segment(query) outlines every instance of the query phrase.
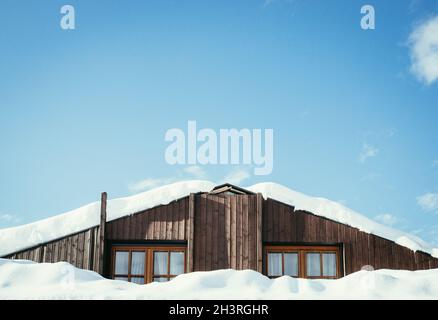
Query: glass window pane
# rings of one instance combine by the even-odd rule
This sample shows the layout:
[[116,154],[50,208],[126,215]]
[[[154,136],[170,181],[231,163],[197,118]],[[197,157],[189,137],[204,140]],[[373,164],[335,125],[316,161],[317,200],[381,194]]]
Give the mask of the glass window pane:
[[119,251],[117,251],[115,257],[115,274],[128,274],[128,268],[129,256],[129,252]]
[[156,275],[167,275],[168,267],[168,252],[154,252],[154,269],[153,274]]
[[184,273],[184,252],[171,252],[170,255],[171,255],[170,260],[170,274],[173,275],[179,275]]
[[153,277],[153,282],[167,282],[168,280],[168,278],[162,277],[155,277],[154,279]]
[[145,252],[132,252],[131,263],[131,274],[134,275],[142,275],[144,274],[145,266]]
[[282,276],[282,254],[280,253],[268,253],[268,276]]
[[285,253],[284,256],[284,275],[288,275],[294,277],[298,277],[298,254],[296,253]]
[[320,253],[307,253],[306,256],[307,272],[307,276],[314,277],[316,277],[321,276],[320,263]]
[[141,284],[141,285],[144,284],[144,278],[142,277],[131,277],[131,281],[132,283]]
[[128,281],[128,277],[115,277],[114,280]]
[[337,274],[336,258],[336,254],[334,253],[324,253],[323,256],[323,276],[331,277],[335,277]]

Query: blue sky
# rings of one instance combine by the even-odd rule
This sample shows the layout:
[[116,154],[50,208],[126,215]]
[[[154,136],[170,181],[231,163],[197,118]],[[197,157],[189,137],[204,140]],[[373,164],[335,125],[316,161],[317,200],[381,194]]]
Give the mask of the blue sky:
[[[438,63],[437,54],[425,59],[421,51],[415,61],[415,50],[424,48],[421,41],[433,42],[433,23],[426,29],[421,27],[438,15],[438,3],[431,1],[343,1],[254,0],[238,1],[68,1],[76,9],[76,29],[67,31],[60,28],[60,8],[66,1],[18,1],[2,0],[0,14],[1,47],[0,54],[0,227],[7,227],[30,222],[70,210],[98,199],[100,192],[107,191],[111,199],[139,192],[144,187],[181,179],[203,178],[220,182],[227,178],[243,186],[265,181],[273,181],[310,195],[321,196],[343,203],[357,211],[438,244],[438,76],[433,69]],[[186,130],[188,120],[196,120],[199,128],[274,128],[274,172],[268,176],[253,176],[251,168],[243,166],[171,166],[164,161],[165,132],[172,127]],[[376,12],[376,30],[360,29],[360,7],[365,4],[373,4]],[[417,42],[408,40],[415,30],[422,32]]]

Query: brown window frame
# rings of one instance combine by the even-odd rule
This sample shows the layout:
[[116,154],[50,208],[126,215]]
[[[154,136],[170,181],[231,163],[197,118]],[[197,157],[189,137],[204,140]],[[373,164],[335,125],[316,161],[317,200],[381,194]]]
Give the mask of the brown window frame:
[[[282,253],[282,271],[284,274],[284,254],[291,253],[298,253],[298,276],[293,278],[321,279],[339,279],[341,276],[341,254],[339,246],[303,246],[305,245],[297,246],[292,245],[288,246],[278,246],[270,245],[265,247],[265,266],[266,274],[269,278],[274,279],[282,276],[269,276],[269,268],[268,253]],[[307,276],[307,263],[306,254],[309,253],[320,253],[320,264],[321,276]],[[336,253],[336,276],[323,276],[323,262],[322,255],[325,253]]]
[[[187,246],[174,246],[154,245],[140,246],[120,245],[116,245],[111,247],[111,278],[114,279],[117,277],[127,277],[130,283],[132,278],[142,278],[142,276],[144,280],[144,284],[147,284],[153,282],[154,274],[153,275],[154,261],[154,252],[168,252],[168,267],[167,265],[168,274],[164,275],[154,276],[157,277],[164,278],[168,278],[168,281],[177,276],[178,275],[170,275],[170,252],[184,252],[184,273],[188,272],[187,271]],[[136,275],[131,273],[131,268],[132,252],[144,252],[145,258],[144,275]],[[128,252],[128,274],[115,274],[115,262],[116,252]]]

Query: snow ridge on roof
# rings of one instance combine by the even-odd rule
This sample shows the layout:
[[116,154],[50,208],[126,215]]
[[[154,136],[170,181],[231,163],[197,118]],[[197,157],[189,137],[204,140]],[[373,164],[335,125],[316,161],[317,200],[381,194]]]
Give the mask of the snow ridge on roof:
[[[362,231],[374,234],[393,241],[412,250],[426,252],[438,258],[438,250],[417,237],[380,224],[338,203],[322,198],[308,196],[275,183],[262,183],[245,188],[256,193],[260,193],[266,198],[271,198],[290,205],[298,209],[305,210],[320,216],[357,228]],[[95,202],[66,213],[25,225],[0,230],[0,257],[22,250],[91,228],[99,224],[100,208],[100,202]],[[216,186],[213,182],[198,180],[190,180],[171,184],[160,187],[132,196],[109,200],[107,206],[107,222],[161,205],[165,205],[173,201],[193,193],[210,191]]]
[[428,253],[437,258],[438,258],[438,248],[434,248],[429,244],[418,237],[384,225],[380,224],[373,220],[346,207],[339,203],[323,198],[309,196],[292,190],[284,186],[274,183],[260,183],[247,188],[251,191],[263,194],[264,198],[271,198],[295,207],[296,210],[303,210],[308,211],[316,215],[324,217],[356,228],[361,231],[379,236],[391,240],[400,245],[408,248],[414,251],[422,251]]

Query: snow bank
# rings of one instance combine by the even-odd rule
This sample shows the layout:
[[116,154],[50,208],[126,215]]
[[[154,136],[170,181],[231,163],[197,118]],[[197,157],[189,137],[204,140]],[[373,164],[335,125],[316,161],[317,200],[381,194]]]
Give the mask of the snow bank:
[[[305,210],[313,213],[357,228],[365,232],[374,234],[391,240],[414,251],[418,250],[429,253],[434,257],[438,257],[438,250],[417,237],[379,224],[372,220],[338,203],[322,198],[311,197],[274,183],[261,183],[246,188],[252,191],[262,193],[265,198],[272,198],[293,206],[297,209]],[[100,206],[98,201],[75,210],[50,218],[26,225],[0,230],[0,257],[5,255],[63,237],[67,235],[85,230],[99,224]],[[216,184],[208,181],[193,180],[176,183],[164,186],[129,197],[108,200],[107,211],[107,222],[122,217],[160,205],[164,205],[193,193],[211,191]]]
[[393,270],[363,271],[353,274],[338,280],[319,280],[297,279],[286,277],[272,280],[254,271],[248,271],[222,270],[209,272],[186,274],[180,276],[168,283],[154,283],[143,286],[125,282],[105,279],[95,272],[78,269],[65,262],[50,264],[39,264],[29,261],[0,259],[0,299],[168,299],[172,300],[211,299],[227,300],[256,299],[370,299],[438,299],[438,269],[423,271],[397,271]]

